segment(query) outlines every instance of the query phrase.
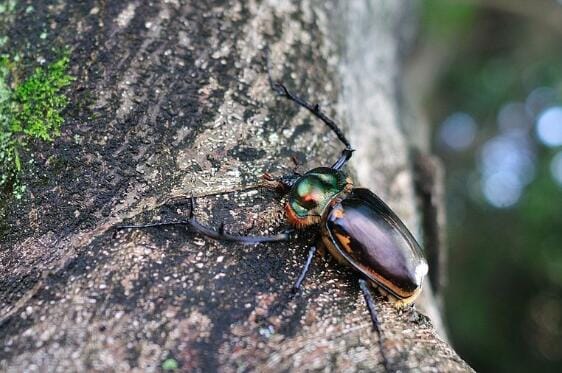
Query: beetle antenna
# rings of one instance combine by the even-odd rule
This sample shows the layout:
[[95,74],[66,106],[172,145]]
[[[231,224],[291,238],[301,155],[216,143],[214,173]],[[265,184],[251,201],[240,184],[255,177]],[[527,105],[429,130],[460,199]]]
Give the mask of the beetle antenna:
[[[251,190],[260,189],[264,187],[260,181],[259,183],[249,184],[251,185],[242,186],[235,188],[222,190],[212,191],[209,193],[198,195],[192,195],[196,198],[201,198],[215,196],[232,193],[239,192],[243,192]],[[177,195],[166,199],[164,203],[172,202],[177,199],[181,200],[187,197],[181,195]],[[187,198],[190,199],[191,195]]]
[[195,195],[190,194],[189,196],[178,194],[167,197],[157,204],[146,211],[154,210],[155,209],[167,205],[171,205],[184,203],[187,201],[191,201],[191,197],[197,198],[201,198],[217,196],[225,194],[240,192],[244,192],[252,190],[268,188],[262,181],[258,183],[252,184],[249,185],[231,189],[215,191],[211,191],[210,193]]
[[373,328],[376,332],[378,336],[379,346],[380,352],[382,356],[382,361],[385,371],[390,371],[389,366],[384,347],[384,338],[380,326],[374,300],[369,290],[367,281],[362,278],[359,278],[359,285],[361,289],[370,314],[373,325]]
[[268,173],[264,173],[262,177],[262,186],[267,189],[274,190],[282,196],[288,193],[291,188],[301,175],[297,173],[295,173],[288,175],[284,175],[280,177],[275,177]]

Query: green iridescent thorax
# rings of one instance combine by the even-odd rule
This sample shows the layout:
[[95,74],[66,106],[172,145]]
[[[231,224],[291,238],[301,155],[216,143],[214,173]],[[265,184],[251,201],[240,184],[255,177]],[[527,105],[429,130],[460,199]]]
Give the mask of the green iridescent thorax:
[[343,172],[330,169],[326,167],[319,167],[308,172],[298,179],[289,193],[288,200],[288,204],[291,209],[298,218],[304,218],[308,216],[321,216],[331,200],[351,185]]

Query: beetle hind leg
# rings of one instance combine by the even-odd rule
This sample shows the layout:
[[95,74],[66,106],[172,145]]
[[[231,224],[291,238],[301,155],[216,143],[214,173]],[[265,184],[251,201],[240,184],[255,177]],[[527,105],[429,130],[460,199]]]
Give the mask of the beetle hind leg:
[[377,334],[378,338],[380,353],[382,357],[382,361],[385,371],[391,371],[389,368],[389,363],[385,352],[384,343],[384,339],[380,325],[376,309],[375,302],[369,289],[368,284],[366,280],[360,277],[359,281],[359,285],[371,317],[371,320],[373,324],[373,328]]

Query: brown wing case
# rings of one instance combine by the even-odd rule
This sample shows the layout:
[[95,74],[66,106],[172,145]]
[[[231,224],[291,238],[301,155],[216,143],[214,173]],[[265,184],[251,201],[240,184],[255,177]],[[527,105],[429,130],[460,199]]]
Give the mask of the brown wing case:
[[404,224],[397,216],[382,200],[369,190],[361,188],[354,188],[348,197],[333,205],[327,212],[326,219],[322,230],[325,238],[334,247],[329,247],[336,255],[381,287],[400,299],[412,297],[418,293],[423,279],[427,272],[427,265],[421,248]]

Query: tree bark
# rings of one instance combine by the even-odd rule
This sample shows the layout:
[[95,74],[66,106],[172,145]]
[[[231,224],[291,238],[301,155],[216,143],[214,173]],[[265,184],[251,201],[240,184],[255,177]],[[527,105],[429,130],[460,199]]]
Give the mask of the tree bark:
[[[300,294],[291,297],[289,290],[306,259],[307,249],[314,241],[314,233],[302,232],[287,243],[248,246],[212,241],[181,227],[120,231],[115,229],[120,223],[179,219],[186,216],[190,204],[169,202],[172,197],[210,194],[257,183],[264,171],[277,175],[334,163],[342,148],[331,132],[306,112],[274,94],[268,84],[265,51],[269,50],[272,74],[294,91],[317,103],[343,126],[356,150],[349,169],[357,185],[368,187],[385,199],[418,237],[422,237],[410,154],[409,127],[400,93],[402,64],[413,30],[415,10],[410,1],[355,0],[336,5],[337,1],[222,1],[110,2],[100,1],[35,4],[33,13],[18,8],[18,22],[10,27],[10,47],[30,45],[30,55],[48,54],[50,45],[70,45],[75,83],[69,91],[71,100],[62,134],[52,146],[34,145],[35,168],[24,177],[30,192],[21,203],[11,199],[4,209],[1,249],[0,369],[8,371],[163,370],[177,366],[180,371],[261,371],[270,370],[383,371],[380,348],[354,274],[326,256],[317,258]],[[439,336],[429,318],[411,308],[399,312],[379,296],[376,304],[385,338],[383,345],[391,370],[456,371],[471,370]],[[280,231],[285,225],[280,201],[269,191],[252,191],[197,199],[196,217],[214,227],[223,222],[230,232],[261,234]],[[424,311],[438,324],[440,320],[428,287],[424,292]],[[45,42],[36,30],[49,26],[49,37]]]

